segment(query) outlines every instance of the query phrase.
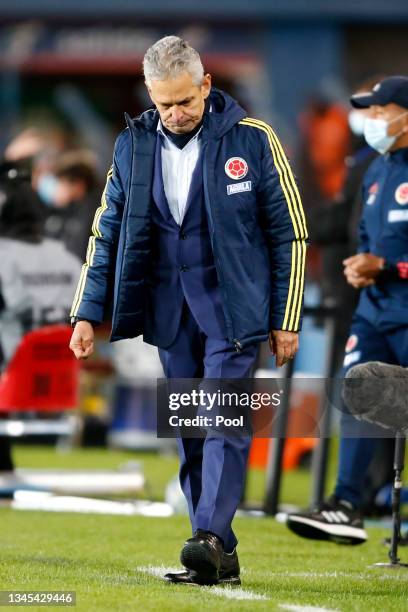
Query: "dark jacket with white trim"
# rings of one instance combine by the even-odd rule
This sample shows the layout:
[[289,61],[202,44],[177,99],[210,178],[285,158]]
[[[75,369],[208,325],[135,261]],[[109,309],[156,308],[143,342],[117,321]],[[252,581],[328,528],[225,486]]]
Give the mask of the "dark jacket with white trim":
[[[211,113],[205,113],[203,131],[203,168],[205,204],[212,248],[219,282],[229,340],[238,348],[265,339],[273,328],[297,332],[301,326],[305,255],[307,234],[304,215],[298,191],[286,157],[276,136],[270,127],[262,121],[248,118],[236,101],[220,90],[211,89]],[[138,336],[143,333],[145,320],[146,280],[150,262],[151,239],[152,184],[159,112],[153,108],[132,121],[127,115],[128,128],[121,133],[116,142],[113,160],[100,206],[96,213],[88,248],[72,309],[71,316],[98,322],[104,319],[111,300],[113,289],[112,341]],[[226,172],[225,163],[236,156],[247,163],[247,173],[238,178],[230,178]]]

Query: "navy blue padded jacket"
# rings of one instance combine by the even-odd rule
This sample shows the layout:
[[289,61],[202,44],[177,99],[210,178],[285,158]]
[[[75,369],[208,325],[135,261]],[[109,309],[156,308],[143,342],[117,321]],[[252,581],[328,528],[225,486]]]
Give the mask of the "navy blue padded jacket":
[[363,196],[364,206],[360,226],[359,252],[372,253],[385,259],[385,268],[373,285],[361,290],[360,298],[356,313],[367,319],[375,325],[385,330],[407,324],[408,290],[408,148],[402,148],[393,152],[378,156],[371,164],[366,173],[363,183]]
[[[221,293],[229,340],[239,348],[248,344],[266,339],[272,328],[298,332],[301,325],[307,231],[300,197],[292,172],[279,140],[270,126],[259,120],[249,118],[236,101],[222,91],[212,88],[210,96],[212,112],[205,113],[203,132],[203,167],[205,202],[212,247]],[[151,108],[134,120],[126,116],[128,127],[121,133],[116,141],[112,166],[109,170],[100,208],[96,212],[86,257],[70,315],[97,322],[104,320],[113,296],[111,341],[143,335],[146,273],[149,267],[153,169],[158,111]],[[244,160],[246,174],[236,178],[227,173],[226,163],[235,157]]]

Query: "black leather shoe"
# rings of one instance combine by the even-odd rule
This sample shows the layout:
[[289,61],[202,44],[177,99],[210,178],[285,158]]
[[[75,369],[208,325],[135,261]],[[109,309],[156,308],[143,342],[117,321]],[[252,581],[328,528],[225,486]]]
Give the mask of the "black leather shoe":
[[170,572],[164,575],[164,579],[169,582],[176,584],[183,584],[201,586],[218,584],[213,581],[207,581],[199,576],[196,572],[189,570],[183,570],[178,572]]
[[207,584],[215,585],[213,584],[221,585],[238,586],[241,584],[239,563],[237,554],[235,549],[231,554],[223,553],[217,582],[210,581],[209,583],[194,571],[188,570],[177,572],[172,572],[165,574],[164,579],[175,584],[202,585]]
[[235,548],[232,553],[227,553],[223,552],[219,574],[219,579],[218,583],[222,584],[241,585],[240,574],[240,567],[237,553]]
[[222,541],[215,535],[207,531],[197,530],[194,536],[186,541],[180,555],[181,562],[184,567],[197,573],[199,579],[208,584],[217,584],[219,577],[219,572],[223,555],[223,548]]

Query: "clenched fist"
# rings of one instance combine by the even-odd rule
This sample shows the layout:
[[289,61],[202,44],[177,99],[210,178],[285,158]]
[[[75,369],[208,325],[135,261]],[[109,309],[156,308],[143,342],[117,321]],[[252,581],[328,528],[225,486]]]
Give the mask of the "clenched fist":
[[77,359],[86,359],[94,352],[94,330],[92,325],[87,321],[78,321],[76,324],[72,334],[69,347],[73,352]]
[[272,330],[269,335],[269,346],[272,354],[276,356],[276,366],[278,367],[283,366],[286,362],[294,357],[297,351],[299,346],[298,333],[280,330]]

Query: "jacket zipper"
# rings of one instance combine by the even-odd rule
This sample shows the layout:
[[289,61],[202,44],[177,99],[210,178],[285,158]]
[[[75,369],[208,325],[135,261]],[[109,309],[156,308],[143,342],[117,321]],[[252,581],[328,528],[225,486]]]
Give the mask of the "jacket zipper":
[[[131,191],[132,183],[133,161],[134,155],[134,135],[133,130],[132,121],[129,115],[125,112],[125,116],[127,127],[128,127],[131,139],[131,162],[130,169],[129,184],[123,214],[123,218],[126,222],[125,215],[125,211],[127,213],[128,208],[130,200]],[[116,317],[117,307],[119,302],[120,288],[122,277],[123,262],[124,258],[124,253],[126,242],[126,230],[124,236],[122,259],[117,290],[117,298],[115,307],[112,313],[112,325],[114,322]]]
[[[208,179],[206,157],[204,150],[203,161],[203,169],[204,189],[207,195],[211,216],[212,234],[213,238],[212,242],[215,258],[215,263],[217,271],[221,279],[222,284],[224,288],[225,294],[226,309],[228,317],[233,336],[234,328],[232,318],[229,311],[227,293],[224,276],[218,253],[217,241],[215,235],[215,227],[213,222],[213,218],[211,200],[209,193],[207,179]],[[241,352],[243,348],[241,341],[235,338],[229,338],[235,348],[236,352]]]
[[[376,250],[380,251],[380,256],[384,256],[384,237],[386,221],[389,210],[388,200],[387,202],[381,197],[379,204],[380,230],[376,242]],[[386,177],[384,181],[382,190],[381,195],[385,193],[387,184],[390,178],[390,173],[387,173]]]
[[[233,335],[234,328],[232,318],[228,306],[227,292],[225,288],[224,276],[221,264],[218,255],[218,251],[216,242],[214,225],[212,224],[213,232],[212,230],[213,240],[213,248],[215,259],[215,264],[225,291],[225,298],[226,312]],[[211,201],[207,184],[207,169],[205,151],[203,156],[204,184],[204,189],[207,195],[207,198],[212,218],[212,210]],[[126,115],[126,120],[131,136],[132,155],[131,158],[131,173],[133,168],[134,142],[134,137],[130,117]],[[240,339],[234,338],[233,339],[229,338],[230,342],[234,345],[236,352],[240,353],[244,348]],[[131,181],[130,179],[128,194],[128,200],[129,200],[131,188]],[[113,313],[112,321],[114,319],[114,315],[117,313]],[[119,291],[119,284],[118,289]]]
[[233,343],[235,347],[236,352],[241,352],[243,348],[242,344],[239,339],[235,339],[234,338]]

